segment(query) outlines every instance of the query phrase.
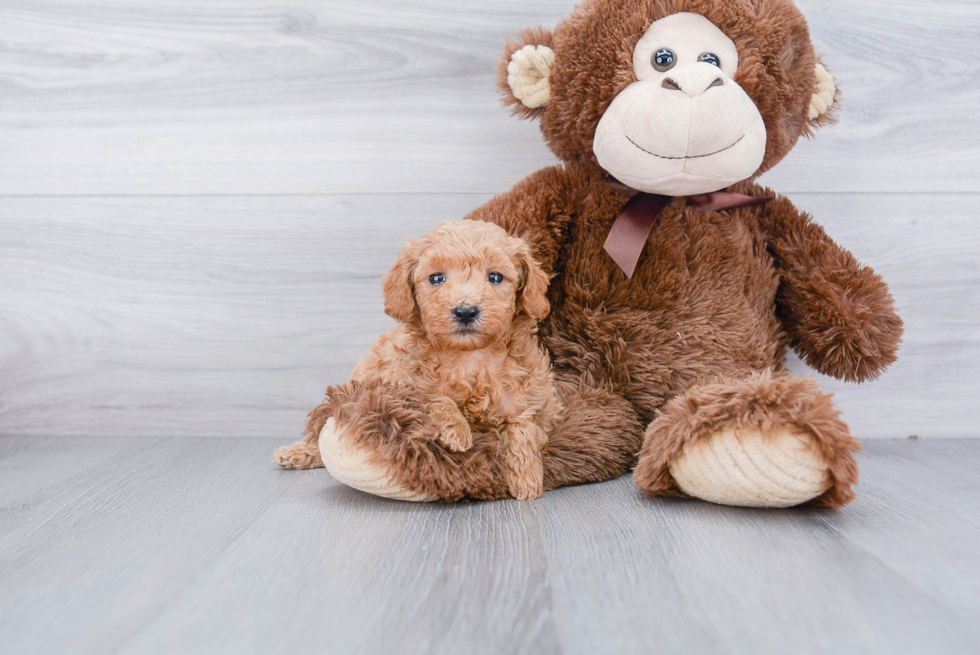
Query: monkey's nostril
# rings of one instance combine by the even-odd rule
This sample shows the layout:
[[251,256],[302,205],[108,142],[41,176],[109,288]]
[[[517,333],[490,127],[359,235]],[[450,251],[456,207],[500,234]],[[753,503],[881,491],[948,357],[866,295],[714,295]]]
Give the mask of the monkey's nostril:
[[474,306],[467,306],[463,305],[453,309],[452,313],[456,322],[467,325],[473,322],[478,318],[480,311],[478,307]]
[[682,91],[681,87],[678,85],[676,81],[669,77],[665,77],[661,85],[664,89],[673,90]]
[[724,85],[724,81],[719,77],[714,80],[708,87],[708,89],[719,86],[723,86]]

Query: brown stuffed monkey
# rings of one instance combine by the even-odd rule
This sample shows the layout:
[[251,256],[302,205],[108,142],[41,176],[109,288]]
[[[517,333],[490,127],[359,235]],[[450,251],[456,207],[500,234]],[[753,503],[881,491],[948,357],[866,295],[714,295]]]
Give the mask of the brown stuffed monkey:
[[[565,412],[545,451],[545,489],[618,477],[635,468],[634,483],[649,495],[683,495],[735,506],[783,507],[806,503],[840,508],[852,499],[858,471],[852,452],[859,448],[829,397],[813,380],[792,377],[782,364],[787,345],[819,372],[856,383],[875,378],[894,360],[903,329],[885,283],[786,199],[753,183],[814,129],[831,121],[837,90],[815,53],[804,18],[790,0],[587,0],[553,30],[529,29],[508,42],[500,70],[500,86],[518,116],[538,119],[546,142],[562,163],[536,172],[466,217],[496,223],[527,241],[552,280],[548,291],[552,312],[541,325],[539,337],[550,353]],[[348,384],[328,389],[328,399],[309,416],[306,439],[277,452],[277,462],[294,468],[325,465],[341,481],[378,495],[413,500],[493,499],[507,497],[494,435],[475,435],[473,448],[461,453],[445,450],[408,388]]]

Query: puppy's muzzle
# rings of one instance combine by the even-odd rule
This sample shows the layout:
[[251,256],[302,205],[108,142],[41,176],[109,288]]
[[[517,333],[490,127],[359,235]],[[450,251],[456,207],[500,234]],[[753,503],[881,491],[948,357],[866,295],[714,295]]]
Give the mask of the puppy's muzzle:
[[477,320],[480,314],[480,311],[478,307],[474,306],[461,305],[452,310],[453,319],[457,323],[464,326],[469,326]]

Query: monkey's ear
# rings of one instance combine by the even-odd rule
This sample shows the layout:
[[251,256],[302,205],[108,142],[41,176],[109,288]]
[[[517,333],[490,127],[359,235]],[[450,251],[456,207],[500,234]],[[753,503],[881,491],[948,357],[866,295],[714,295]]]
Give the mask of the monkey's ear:
[[517,252],[517,257],[523,271],[523,277],[518,294],[518,312],[522,311],[535,321],[541,320],[547,316],[550,310],[550,306],[547,296],[547,292],[549,284],[549,277],[534,259],[527,244],[522,241]]
[[416,307],[412,277],[415,269],[418,264],[417,256],[418,246],[416,240],[410,240],[400,249],[397,260],[393,266],[382,280],[385,312],[392,318],[401,323],[407,323],[415,319]]
[[498,80],[497,85],[503,96],[504,104],[513,107],[514,114],[524,118],[534,118],[543,112],[552,92],[549,83],[550,72],[555,60],[555,56],[551,46],[553,40],[551,32],[542,28],[532,28],[524,30],[505,42],[505,50],[498,67]]
[[808,113],[808,127],[815,128],[834,120],[833,110],[837,95],[837,89],[834,79],[827,69],[819,61],[815,68],[814,90]]

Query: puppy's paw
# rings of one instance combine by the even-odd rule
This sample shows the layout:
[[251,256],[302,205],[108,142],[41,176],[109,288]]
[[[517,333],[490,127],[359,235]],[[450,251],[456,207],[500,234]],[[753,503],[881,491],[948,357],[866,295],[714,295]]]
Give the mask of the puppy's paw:
[[314,445],[309,444],[304,441],[300,441],[288,446],[284,446],[277,449],[274,453],[273,462],[286,469],[307,469],[320,468],[324,467],[318,447]]
[[513,497],[519,500],[529,500],[537,498],[543,494],[543,477],[532,479],[523,476],[512,474],[507,478],[508,490]]
[[464,423],[442,426],[438,440],[451,451],[458,452],[469,450],[473,444],[473,438],[472,433],[468,425]]

